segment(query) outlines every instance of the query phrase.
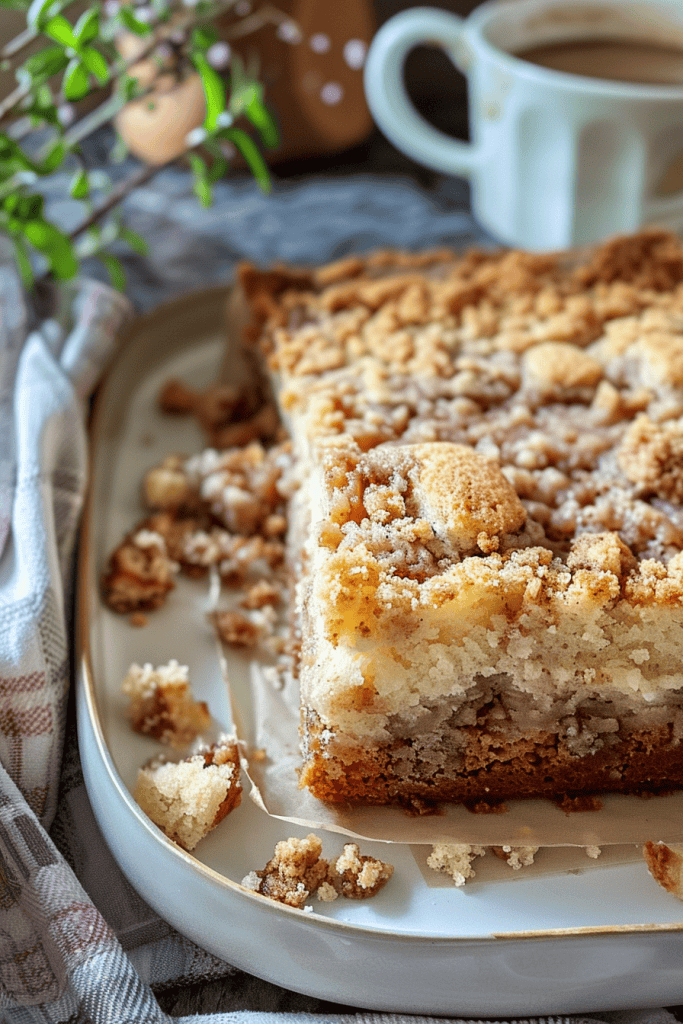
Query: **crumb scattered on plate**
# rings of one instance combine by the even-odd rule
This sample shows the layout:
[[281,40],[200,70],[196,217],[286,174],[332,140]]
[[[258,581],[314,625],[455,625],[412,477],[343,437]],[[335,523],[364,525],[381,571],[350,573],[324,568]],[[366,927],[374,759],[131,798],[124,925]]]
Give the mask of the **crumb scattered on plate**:
[[182,748],[194,741],[211,724],[211,717],[206,703],[195,700],[190,687],[188,668],[171,659],[166,665],[155,667],[149,663],[142,665],[132,664],[122,684],[122,691],[129,698],[128,717],[134,731],[150,736],[175,748]]
[[346,844],[341,854],[332,862],[322,857],[322,844],[319,837],[312,833],[302,839],[291,837],[276,844],[273,857],[262,870],[251,871],[241,882],[244,886],[273,900],[303,910],[309,896],[316,892],[320,901],[329,902],[340,896],[357,899],[369,898],[380,891],[393,874],[393,866],[371,857],[361,855],[357,844]]
[[456,886],[460,887],[464,885],[468,879],[477,875],[472,866],[473,861],[478,857],[485,856],[486,848],[480,845],[439,843],[434,845],[427,861],[429,868],[449,874]]
[[683,900],[683,845],[670,845],[648,841],[643,848],[643,855],[649,870],[654,879],[667,891]]
[[167,836],[189,852],[229,813],[237,807],[241,800],[239,757],[237,744],[232,737],[222,737],[216,744],[199,749],[178,763],[156,759],[139,770],[134,796],[140,807]]

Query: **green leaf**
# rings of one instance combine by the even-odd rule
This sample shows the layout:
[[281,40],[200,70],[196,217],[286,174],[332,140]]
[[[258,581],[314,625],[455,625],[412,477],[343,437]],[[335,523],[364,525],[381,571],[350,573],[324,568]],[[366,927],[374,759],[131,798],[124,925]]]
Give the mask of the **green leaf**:
[[32,127],[38,128],[46,124],[50,125],[61,134],[63,130],[63,126],[59,118],[57,109],[53,103],[43,105],[36,99],[26,111],[31,120]]
[[24,226],[25,234],[27,238],[35,248],[42,252],[49,248],[50,244],[54,240],[53,234],[56,230],[45,220],[36,218],[35,220],[27,221]]
[[256,127],[265,145],[274,148],[279,144],[279,131],[272,116],[265,106],[263,99],[263,85],[249,76],[246,71],[243,63],[237,54],[234,54],[231,64],[231,90],[229,108],[232,114],[236,117],[243,115]]
[[212,132],[216,130],[219,124],[219,117],[224,112],[226,105],[226,95],[224,82],[220,76],[208,63],[204,56],[200,53],[192,53],[191,59],[200,75],[206,102],[206,115],[204,126],[207,131]]
[[93,47],[84,47],[80,55],[85,66],[98,80],[101,84],[105,84],[109,78],[109,69],[106,61],[102,54]]
[[84,46],[99,36],[99,25],[100,13],[98,8],[94,7],[85,11],[77,21],[73,30],[74,35],[80,46]]
[[41,166],[41,170],[43,174],[50,174],[61,165],[67,152],[67,148],[61,140],[57,140],[46,156]]
[[193,191],[196,196],[199,200],[202,206],[207,207],[211,205],[213,198],[213,191],[211,186],[207,164],[202,157],[195,153],[190,152],[188,156],[194,176]]
[[56,15],[50,19],[41,26],[42,32],[62,45],[73,49],[77,49],[78,45],[70,22],[62,15]]
[[142,36],[149,34],[151,31],[151,26],[137,19],[129,6],[124,5],[120,8],[117,16],[125,27],[135,34]]
[[84,199],[90,194],[90,185],[88,175],[82,170],[78,170],[71,181],[69,189],[71,196],[76,199]]
[[212,205],[213,197],[213,191],[207,178],[195,178],[193,189],[194,193],[202,206],[206,208],[210,207]]
[[44,109],[54,106],[54,103],[51,89],[46,83],[36,89],[34,98],[35,102],[34,107],[36,109]]
[[219,143],[211,138],[207,138],[203,144],[203,148],[211,155],[212,159],[211,165],[206,169],[206,178],[210,183],[214,183],[224,177],[228,169],[229,165],[228,161],[222,151]]
[[89,83],[88,72],[86,68],[78,57],[71,59],[68,65],[62,81],[62,90],[66,99],[72,101],[76,101],[81,99],[87,95],[89,90]]
[[214,184],[226,175],[229,166],[228,162],[222,154],[222,155],[214,160],[207,175],[207,180]]
[[9,138],[5,133],[0,132],[0,176],[4,174],[10,175],[18,171],[30,171],[36,174],[40,174],[40,167],[31,160],[14,140]]
[[22,67],[31,77],[34,81],[38,79],[44,79],[60,73],[68,65],[68,59],[62,47],[58,45],[52,45],[31,56],[24,61]]
[[99,253],[98,258],[103,264],[107,270],[112,286],[120,291],[125,291],[126,285],[126,275],[120,260],[116,257],[107,253]]
[[133,251],[142,256],[146,256],[149,252],[149,248],[147,243],[138,233],[127,227],[120,227],[120,238],[128,244]]
[[47,221],[37,219],[25,223],[24,232],[27,240],[46,257],[51,272],[59,279],[68,279],[74,276],[78,270],[78,262],[75,256],[73,246],[68,237]]
[[246,132],[236,128],[232,128],[222,131],[220,137],[232,142],[243,156],[259,185],[264,192],[270,191],[271,187],[270,175],[266,164],[258,148],[251,137]]
[[258,131],[264,144],[271,148],[277,147],[280,141],[278,128],[272,116],[263,103],[262,98],[262,90],[255,86],[253,95],[245,105],[245,114],[247,118]]
[[191,47],[198,50],[205,51],[219,39],[218,34],[213,28],[206,26],[199,26],[194,28],[191,34]]

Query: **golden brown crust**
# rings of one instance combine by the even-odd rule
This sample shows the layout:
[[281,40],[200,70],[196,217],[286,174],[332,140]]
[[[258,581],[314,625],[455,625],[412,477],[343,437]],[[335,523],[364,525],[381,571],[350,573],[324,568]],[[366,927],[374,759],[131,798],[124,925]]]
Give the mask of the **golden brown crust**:
[[651,790],[653,777],[662,780],[656,788],[676,788],[683,785],[683,767],[680,756],[680,746],[666,726],[655,732],[627,735],[617,744],[582,757],[575,754],[553,734],[530,731],[529,736],[511,741],[502,733],[490,735],[472,728],[466,761],[458,770],[451,768],[446,759],[441,769],[435,770],[432,762],[411,764],[410,771],[406,770],[405,741],[374,747],[346,744],[345,757],[331,756],[326,748],[324,731],[314,719],[309,718],[306,728],[308,754],[300,774],[300,784],[320,799],[331,803],[376,804],[404,803],[416,796],[432,801],[470,802],[482,798],[493,801],[532,797],[555,797],[565,794],[605,791],[635,793]]

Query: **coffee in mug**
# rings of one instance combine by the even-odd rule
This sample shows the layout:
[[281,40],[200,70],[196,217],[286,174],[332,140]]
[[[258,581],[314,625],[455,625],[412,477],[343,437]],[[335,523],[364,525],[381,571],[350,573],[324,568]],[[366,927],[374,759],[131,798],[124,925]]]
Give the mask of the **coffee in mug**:
[[538,45],[513,53],[518,58],[543,67],[566,73],[611,81],[638,83],[649,85],[683,85],[683,49],[636,40],[599,39],[575,40]]
[[[675,0],[489,0],[464,19],[447,11],[418,7],[398,14],[379,29],[370,47],[365,68],[365,92],[376,123],[399,149],[428,167],[470,179],[473,210],[479,222],[502,243],[537,251],[592,243],[613,234],[633,232],[646,223],[683,230],[683,6]],[[467,77],[471,143],[457,140],[429,125],[414,108],[403,83],[403,64],[413,46],[437,43]]]

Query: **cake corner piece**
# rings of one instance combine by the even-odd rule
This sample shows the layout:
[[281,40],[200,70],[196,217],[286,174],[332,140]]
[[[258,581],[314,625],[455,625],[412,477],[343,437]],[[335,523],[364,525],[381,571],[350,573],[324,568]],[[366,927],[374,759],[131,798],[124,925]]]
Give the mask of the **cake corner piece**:
[[323,801],[359,803],[496,800],[587,792],[656,790],[683,785],[683,687],[681,626],[683,611],[683,246],[663,232],[650,231],[606,243],[580,260],[515,252],[380,254],[287,280],[281,273],[267,303],[268,279],[250,285],[259,298],[257,336],[277,380],[278,403],[290,429],[299,485],[291,499],[289,557],[296,580],[294,603],[299,634],[303,764],[300,781]]

